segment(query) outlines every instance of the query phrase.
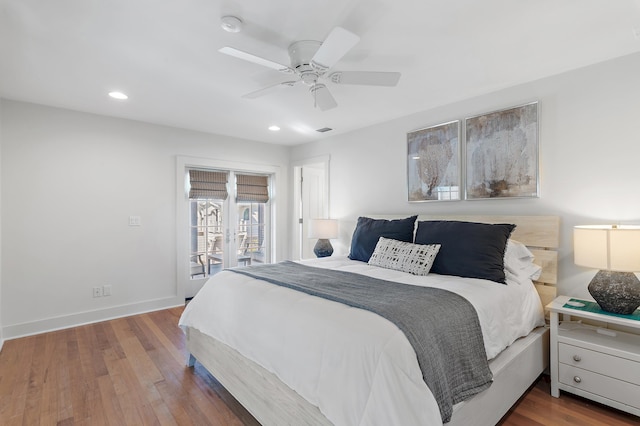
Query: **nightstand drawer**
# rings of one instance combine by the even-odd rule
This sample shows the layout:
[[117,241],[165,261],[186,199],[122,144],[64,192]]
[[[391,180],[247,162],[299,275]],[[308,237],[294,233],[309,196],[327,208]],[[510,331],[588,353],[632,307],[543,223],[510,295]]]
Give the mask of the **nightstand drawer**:
[[569,386],[589,392],[636,408],[640,408],[640,386],[636,385],[620,380],[615,379],[565,364],[559,364],[559,382]]
[[559,358],[559,362],[565,364],[587,370],[614,378],[634,383],[640,383],[640,363],[616,356],[610,355],[576,346],[563,343],[558,343]]

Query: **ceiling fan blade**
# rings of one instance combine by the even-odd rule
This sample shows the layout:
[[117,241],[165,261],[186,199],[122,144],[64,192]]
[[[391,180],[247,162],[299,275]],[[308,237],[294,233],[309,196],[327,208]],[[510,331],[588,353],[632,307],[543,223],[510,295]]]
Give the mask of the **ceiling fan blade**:
[[333,83],[340,84],[362,85],[383,86],[393,87],[397,85],[401,75],[399,72],[379,72],[357,71],[343,71],[341,72],[333,72],[328,77]]
[[233,57],[254,63],[286,73],[293,73],[293,70],[287,66],[269,60],[234,48],[225,46],[220,49],[219,48],[219,52]]
[[270,94],[281,89],[294,86],[298,81],[288,81],[286,82],[278,83],[258,90],[253,92],[248,93],[242,96],[242,98],[253,99]]
[[337,107],[337,103],[327,88],[324,84],[316,84],[310,88],[310,92],[311,92],[314,98],[314,102],[315,106],[319,107],[323,111],[325,111]]
[[359,42],[360,37],[340,27],[335,27],[328,36],[314,55],[311,61],[311,66],[322,74],[336,63],[350,50]]

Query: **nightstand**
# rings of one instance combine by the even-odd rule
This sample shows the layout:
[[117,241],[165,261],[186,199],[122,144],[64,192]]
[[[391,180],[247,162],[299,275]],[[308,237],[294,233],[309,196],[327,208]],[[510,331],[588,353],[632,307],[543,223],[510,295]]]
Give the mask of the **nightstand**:
[[[628,330],[640,333],[640,321],[606,314],[579,310],[564,306],[572,298],[564,296],[560,296],[546,306],[550,312],[551,329],[550,344],[551,395],[558,398],[561,390],[566,391],[636,415],[640,417],[640,335],[609,329],[610,325],[626,326]],[[602,328],[581,323],[583,319],[605,324]],[[559,316],[563,314],[563,323],[559,323]]]

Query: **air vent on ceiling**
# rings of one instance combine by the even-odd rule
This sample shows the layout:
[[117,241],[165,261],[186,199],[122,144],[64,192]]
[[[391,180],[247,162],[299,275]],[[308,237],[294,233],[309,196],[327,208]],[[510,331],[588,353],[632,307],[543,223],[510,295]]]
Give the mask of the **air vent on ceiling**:
[[323,128],[318,129],[315,131],[323,133],[326,132],[334,130],[331,128],[325,127]]

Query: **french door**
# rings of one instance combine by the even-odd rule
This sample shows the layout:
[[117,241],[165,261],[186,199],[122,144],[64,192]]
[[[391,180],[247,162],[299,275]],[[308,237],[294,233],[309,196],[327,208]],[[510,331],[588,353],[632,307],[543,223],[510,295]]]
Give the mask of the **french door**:
[[215,274],[224,268],[240,265],[248,265],[269,262],[269,210],[267,202],[233,202],[229,200],[213,199],[190,200],[190,279],[206,278]]
[[186,298],[194,297],[209,277],[229,267],[271,262],[272,203],[269,198],[270,175],[242,171],[198,168],[187,168],[185,172],[185,190],[188,206],[188,254],[188,279],[183,278]]

